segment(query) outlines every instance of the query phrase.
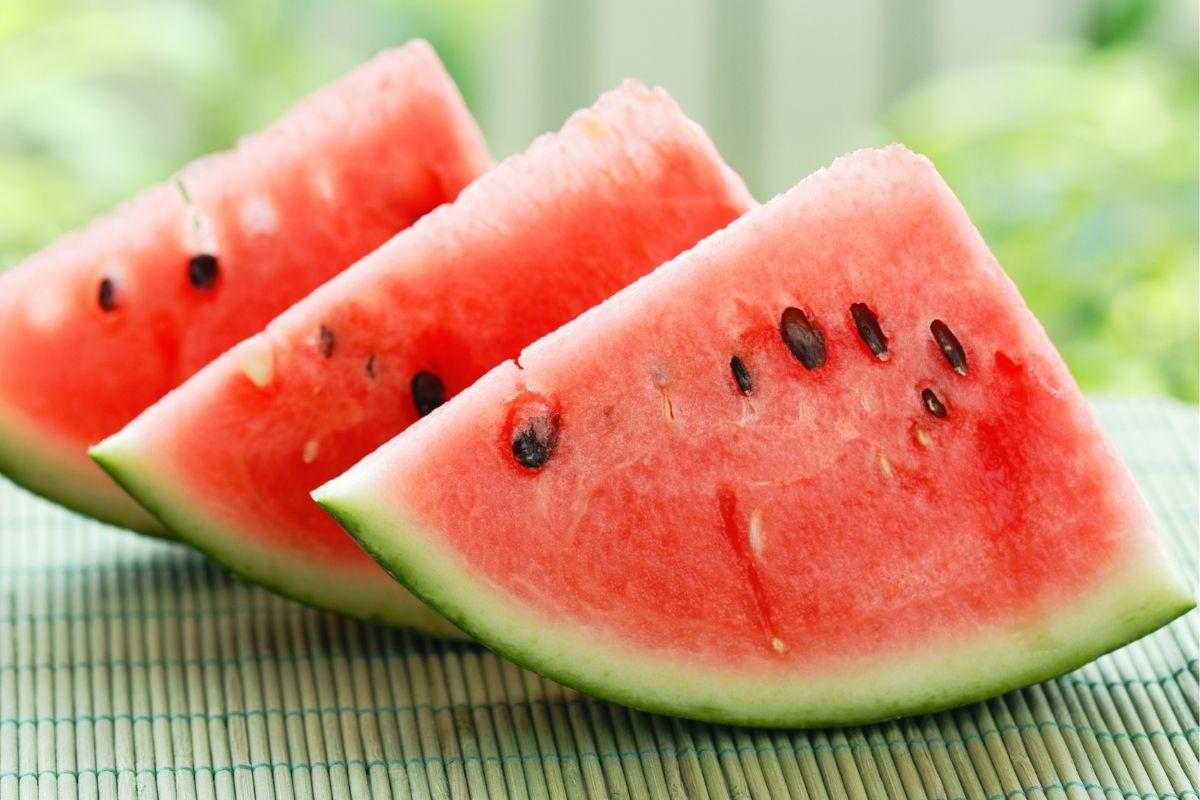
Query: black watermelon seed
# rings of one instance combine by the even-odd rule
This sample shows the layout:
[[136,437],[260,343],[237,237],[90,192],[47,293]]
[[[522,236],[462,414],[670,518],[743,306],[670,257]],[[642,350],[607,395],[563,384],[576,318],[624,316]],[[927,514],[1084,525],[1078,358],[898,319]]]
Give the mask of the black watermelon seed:
[[861,338],[878,360],[887,361],[890,357],[886,336],[880,327],[877,316],[865,303],[855,303],[850,306],[850,311],[858,333]]
[[922,390],[921,395],[922,402],[928,413],[937,418],[942,419],[947,416],[947,409],[943,403],[931,389],[927,388]]
[[368,377],[372,379],[376,379],[376,354],[372,353],[368,358],[365,365],[365,371]]
[[98,302],[99,306],[103,311],[108,312],[114,311],[117,307],[116,296],[116,289],[114,281],[109,277],[104,277],[101,282],[98,289]]
[[434,374],[424,371],[420,371],[411,379],[410,386],[413,403],[420,418],[426,416],[445,402],[445,390],[442,380]]
[[730,368],[740,392],[744,395],[749,395],[753,389],[753,383],[751,374],[739,356],[735,355],[730,359]]
[[202,253],[194,256],[189,260],[188,271],[188,277],[191,284],[198,289],[210,289],[215,284],[218,274],[218,260],[213,254]]
[[966,376],[968,372],[967,361],[964,349],[957,338],[945,323],[940,320],[936,319],[930,324],[930,330],[942,353],[954,371],[961,376]]
[[551,413],[529,419],[524,426],[514,433],[512,444],[512,453],[519,464],[531,470],[540,469],[548,460],[558,443],[559,421],[557,414]]
[[810,370],[823,366],[826,361],[826,349],[824,337],[819,328],[809,320],[802,310],[794,307],[788,307],[783,312],[780,324],[780,333],[783,340],[795,358],[801,362],[805,368]]
[[318,339],[318,351],[323,357],[328,358],[332,356],[336,346],[336,338],[331,329],[324,325],[321,325],[319,330]]

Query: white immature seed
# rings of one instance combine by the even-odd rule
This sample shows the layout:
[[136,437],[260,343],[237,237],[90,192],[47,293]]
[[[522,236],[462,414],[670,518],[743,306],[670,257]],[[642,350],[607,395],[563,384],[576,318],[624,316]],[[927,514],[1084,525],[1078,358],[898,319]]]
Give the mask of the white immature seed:
[[771,645],[774,651],[781,654],[787,651],[787,645],[782,640],[777,637],[773,637],[771,641]]
[[750,515],[748,529],[748,538],[751,549],[756,557],[761,557],[765,548],[766,540],[765,532],[763,528],[762,512],[761,509],[754,509]]
[[595,114],[589,111],[585,111],[580,114],[579,119],[579,124],[582,131],[589,140],[595,142],[601,141],[609,136],[611,132],[610,128],[604,120]]
[[306,443],[302,452],[302,462],[305,464],[310,464],[314,462],[319,454],[320,446],[320,442],[316,439],[309,439]]
[[274,355],[273,350],[269,342],[260,335],[246,341],[240,346],[238,355],[240,368],[249,380],[259,387],[265,387],[270,384],[274,376]]
[[269,233],[277,227],[278,217],[276,211],[269,201],[256,197],[248,200],[241,206],[240,217],[243,225],[249,230],[256,233]]
[[321,171],[316,173],[314,180],[314,184],[317,191],[321,198],[328,202],[332,202],[335,198],[336,192],[333,182],[328,173]]

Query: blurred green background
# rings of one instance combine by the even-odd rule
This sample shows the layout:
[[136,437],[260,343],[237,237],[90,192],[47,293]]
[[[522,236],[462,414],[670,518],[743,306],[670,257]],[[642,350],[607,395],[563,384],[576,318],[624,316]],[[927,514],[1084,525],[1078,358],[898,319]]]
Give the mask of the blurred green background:
[[1195,403],[1198,392],[1198,104],[1196,4],[1187,0],[1010,0],[1004,3],[955,0],[848,0],[842,3],[751,0],[5,0],[0,3],[0,267],[8,265],[187,162],[267,123],[301,96],[379,50],[418,35],[431,40],[460,84],[498,157],[511,153],[627,75],[666,86],[710,132],[730,162],[764,200],[845,151],[898,139],[933,158],[1088,392],[1168,393]]

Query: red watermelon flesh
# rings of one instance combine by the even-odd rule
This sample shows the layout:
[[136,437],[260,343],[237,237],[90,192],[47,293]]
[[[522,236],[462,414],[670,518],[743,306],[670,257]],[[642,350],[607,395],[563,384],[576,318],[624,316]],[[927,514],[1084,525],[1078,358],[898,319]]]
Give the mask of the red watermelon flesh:
[[895,146],[847,156],[527,349],[315,495],[379,561],[445,616],[518,663],[588,692],[646,709],[722,722],[790,726],[853,723],[949,707],[1062,673],[1157,627],[1193,605],[1171,568],[1138,493],[1053,347],[929,162]]
[[25,260],[0,278],[0,470],[31,489],[102,520],[149,532],[162,529],[87,458],[86,447],[118,429],[209,361],[431,209],[448,201],[491,164],[481,134],[430,46],[419,41],[384,54],[300,104],[267,130],[240,142],[234,150],[197,160],[174,177]]
[[708,139],[665,93],[630,83],[569,120],[561,132],[540,138],[525,154],[507,160],[468,188],[456,202],[436,211],[272,322],[265,331],[226,354],[117,434],[93,449],[94,457],[177,534],[244,576],[318,606],[444,633],[450,626],[396,585],[311,499],[309,493],[525,345],[565,322],[740,215],[753,204],[741,181],[726,167]]

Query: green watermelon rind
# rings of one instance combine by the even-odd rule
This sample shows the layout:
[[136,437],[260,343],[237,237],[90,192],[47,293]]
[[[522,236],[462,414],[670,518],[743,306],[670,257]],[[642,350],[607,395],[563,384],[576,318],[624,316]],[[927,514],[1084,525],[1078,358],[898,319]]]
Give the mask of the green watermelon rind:
[[[147,464],[134,452],[125,452],[119,434],[89,449],[89,455],[121,488],[135,496],[176,537],[221,564],[238,577],[305,604],[324,608],[363,620],[444,638],[465,638],[464,633],[400,586],[386,581],[364,579],[360,582],[344,584],[335,598],[328,590],[331,576],[301,559],[292,560],[280,549],[256,548],[248,538],[222,529],[194,510],[186,497],[169,489],[170,482],[156,480],[146,475]],[[324,590],[310,594],[296,587],[319,586]]]
[[161,522],[135,501],[118,490],[100,470],[74,456],[74,448],[66,444],[59,448],[55,447],[50,437],[35,426],[11,410],[0,407],[0,440],[6,443],[0,450],[0,472],[15,483],[34,493],[48,498],[76,512],[109,524],[151,536],[173,538]]
[[503,590],[472,574],[462,560],[439,549],[427,534],[380,498],[387,496],[352,471],[318,489],[313,496],[390,574],[452,622],[516,664],[593,696],[638,709],[718,723],[766,727],[821,727],[868,723],[957,707],[1060,676],[1151,632],[1196,606],[1191,593],[1177,577],[1169,557],[1152,536],[1153,546],[1114,562],[1114,573],[1096,583],[1097,591],[1074,605],[978,639],[958,650],[947,641],[930,642],[920,649],[923,655],[842,666],[826,675],[691,668],[668,654],[641,654],[603,645],[599,632],[575,629],[527,613],[505,597]]

